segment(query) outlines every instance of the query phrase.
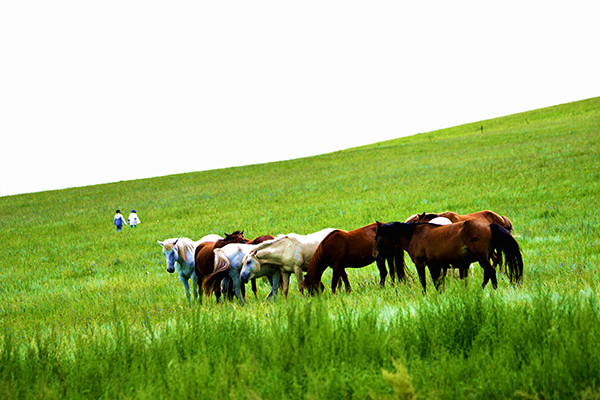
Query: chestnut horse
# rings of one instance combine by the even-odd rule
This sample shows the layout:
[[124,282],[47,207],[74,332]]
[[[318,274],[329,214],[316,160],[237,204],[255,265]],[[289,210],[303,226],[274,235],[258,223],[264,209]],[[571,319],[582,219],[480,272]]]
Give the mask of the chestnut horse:
[[[321,278],[327,267],[331,266],[333,272],[331,286],[332,292],[335,293],[340,277],[344,282],[346,291],[350,292],[351,288],[345,268],[361,268],[367,266],[376,261],[380,274],[380,286],[384,287],[387,273],[385,263],[386,258],[394,281],[394,263],[395,249],[380,252],[381,257],[374,256],[375,236],[378,224],[374,223],[352,231],[335,230],[326,236],[324,240],[319,244],[309,265],[302,285],[313,295],[317,289],[322,289]],[[404,268],[397,271],[399,280],[406,280]]]
[[[506,229],[511,234],[513,230],[513,224],[509,219],[494,212],[489,210],[485,210],[469,214],[462,215],[449,211],[438,214],[428,213],[416,214],[406,219],[405,222],[430,222],[432,219],[440,217],[446,218],[453,223],[464,221],[471,219],[477,219],[489,223],[494,223]],[[495,252],[491,257],[494,268],[498,268],[503,273],[503,266],[502,257],[501,253]]]
[[[426,292],[425,266],[429,267],[430,273],[435,286],[439,288],[440,270],[451,265],[461,271],[461,278],[465,278],[469,264],[477,260],[484,271],[483,288],[491,279],[493,287],[497,288],[496,272],[489,260],[493,252],[504,253],[507,275],[512,284],[518,283],[522,280],[523,270],[523,263],[519,245],[506,229],[496,224],[490,224],[477,219],[473,219],[448,225],[437,225],[425,223],[407,223],[395,222],[387,224],[377,223],[377,228],[374,251],[374,257],[382,252],[386,253],[395,248],[399,248],[407,252],[416,266],[423,289]],[[397,259],[404,263],[403,257]]]

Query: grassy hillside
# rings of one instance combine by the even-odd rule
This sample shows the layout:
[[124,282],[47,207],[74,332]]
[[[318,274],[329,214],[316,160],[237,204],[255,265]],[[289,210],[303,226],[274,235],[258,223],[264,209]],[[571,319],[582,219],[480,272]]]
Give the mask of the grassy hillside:
[[[598,396],[600,349],[583,347],[568,330],[587,335],[600,330],[597,286],[600,261],[600,97],[303,159],[0,198],[0,317],[3,335],[0,345],[0,397],[152,397],[201,396],[204,389],[225,396],[277,398],[381,397],[399,395],[392,388],[406,374],[420,397]],[[196,239],[207,234],[245,230],[246,237],[293,232],[306,234],[328,227],[354,229],[376,221],[403,220],[413,213],[451,211],[467,213],[489,208],[512,219],[525,263],[523,288],[515,291],[501,278],[498,291],[480,290],[481,274],[478,270],[468,289],[450,281],[447,293],[422,295],[418,285],[378,288],[376,267],[348,271],[355,292],[302,299],[293,283],[289,298],[272,305],[251,298],[245,309],[231,303],[216,305],[211,298],[190,310],[177,276],[168,274],[157,240],[185,236]],[[117,207],[125,212],[135,208],[143,224],[117,233],[111,220]],[[563,364],[564,354],[552,353],[558,339],[586,365]],[[502,327],[546,339],[520,343],[513,333],[489,331]],[[283,336],[287,345],[243,342],[243,334],[276,342]],[[199,378],[194,385],[172,376],[191,369]],[[267,386],[259,369],[271,368],[272,380]],[[395,360],[401,360],[407,371],[395,373]],[[265,296],[269,289],[262,283],[258,295]],[[502,357],[492,354],[494,346],[503,349]],[[217,338],[225,335],[230,344],[223,345]],[[111,376],[112,364],[121,373]],[[509,367],[517,372],[499,372]],[[157,379],[165,373],[170,380]]]

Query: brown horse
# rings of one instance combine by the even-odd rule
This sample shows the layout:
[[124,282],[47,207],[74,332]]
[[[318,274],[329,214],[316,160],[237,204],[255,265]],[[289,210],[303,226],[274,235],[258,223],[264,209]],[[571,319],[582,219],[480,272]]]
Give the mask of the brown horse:
[[[494,223],[506,229],[511,234],[513,230],[513,223],[506,217],[489,210],[485,210],[469,214],[462,215],[449,211],[438,214],[428,213],[416,214],[408,218],[405,222],[428,222],[437,217],[443,217],[448,219],[453,223],[461,222],[471,219],[481,220],[488,223]],[[502,254],[495,251],[491,258],[494,268],[498,269],[503,272]]]
[[[199,288],[200,302],[203,294],[202,283],[205,277],[213,272],[214,266],[214,254],[213,250],[217,248],[221,248],[230,243],[247,243],[249,240],[243,237],[243,231],[236,231],[231,234],[225,234],[225,238],[214,242],[207,242],[201,243],[196,247],[195,254],[195,269]],[[221,292],[220,288],[215,291],[215,295],[217,299],[217,304],[220,300]]]
[[[436,225],[424,223],[405,223],[395,222],[387,224],[377,223],[377,231],[375,241],[374,254],[375,258],[380,252],[388,252],[392,249],[397,247],[407,252],[416,266],[423,289],[426,290],[425,271],[425,266],[429,267],[430,273],[434,284],[439,288],[440,270],[451,265],[461,271],[461,278],[466,277],[468,266],[473,262],[477,261],[484,270],[483,288],[491,279],[493,287],[497,288],[496,272],[489,260],[493,252],[503,253],[506,261],[507,275],[512,284],[522,281],[523,263],[519,245],[506,229],[496,224],[491,224],[475,219],[473,219],[448,225]],[[400,261],[404,263],[403,257]]]
[[[333,271],[331,287],[334,294],[341,277],[347,290],[350,293],[351,288],[345,268],[362,268],[376,261],[380,274],[380,286],[383,287],[388,273],[385,264],[386,258],[394,281],[394,262],[395,250],[381,251],[378,257],[374,255],[375,237],[377,225],[374,223],[352,231],[335,230],[328,234],[318,246],[309,265],[302,285],[308,289],[309,293],[314,294],[318,289],[322,289],[321,278],[323,273],[330,265]],[[404,269],[398,271],[398,278],[404,280],[405,276]]]

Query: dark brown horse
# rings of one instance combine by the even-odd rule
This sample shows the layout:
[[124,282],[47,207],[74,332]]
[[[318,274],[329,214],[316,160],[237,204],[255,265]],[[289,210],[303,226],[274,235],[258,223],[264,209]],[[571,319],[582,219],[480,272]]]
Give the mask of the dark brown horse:
[[[217,248],[221,248],[230,243],[247,243],[248,239],[243,237],[243,231],[236,231],[231,234],[225,234],[225,238],[214,242],[207,242],[201,243],[196,247],[195,254],[195,269],[199,288],[200,302],[203,295],[202,283],[205,277],[213,272],[214,266],[214,255],[213,250]],[[216,289],[215,294],[218,303],[220,301],[221,293],[221,289]]]
[[[331,287],[334,294],[341,277],[347,290],[350,293],[351,288],[345,268],[362,268],[376,261],[380,274],[380,286],[383,287],[388,273],[385,264],[386,258],[393,280],[394,278],[394,264],[395,248],[380,252],[378,257],[374,256],[375,237],[377,226],[375,222],[367,226],[351,231],[335,230],[328,234],[318,246],[309,265],[302,285],[308,289],[309,293],[314,294],[318,289],[322,289],[321,278],[323,273],[327,267],[331,267],[333,271]],[[404,280],[405,276],[404,269],[398,271],[398,278]]]
[[[471,263],[477,261],[484,270],[483,288],[491,279],[493,287],[497,288],[496,271],[490,263],[490,257],[493,252],[504,253],[507,270],[507,276],[512,284],[521,282],[523,273],[523,263],[519,245],[506,229],[496,224],[491,224],[474,219],[447,225],[436,225],[425,223],[405,223],[395,222],[387,224],[377,223],[374,257],[381,252],[388,252],[394,248],[399,248],[407,252],[416,266],[423,289],[426,291],[425,266],[429,267],[430,273],[434,284],[439,288],[440,269],[451,266],[460,270],[461,278],[466,277],[468,268]],[[404,260],[399,258],[395,259],[404,263]]]

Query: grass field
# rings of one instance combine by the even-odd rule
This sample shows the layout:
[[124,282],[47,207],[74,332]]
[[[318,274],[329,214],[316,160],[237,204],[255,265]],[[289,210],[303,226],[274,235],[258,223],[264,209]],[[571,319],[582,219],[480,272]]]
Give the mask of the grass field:
[[[0,198],[0,322],[0,398],[249,398],[253,399],[414,398],[506,398],[529,399],[567,398],[600,399],[600,303],[598,287],[600,254],[600,97],[586,100],[303,159]],[[401,220],[416,212],[470,212],[491,209],[512,219],[524,259],[524,284],[516,290],[501,276],[498,290],[481,289],[482,275],[479,266],[466,289],[461,282],[448,280],[446,292],[422,294],[419,284],[379,287],[376,266],[348,271],[354,292],[305,298],[299,294],[293,277],[289,298],[266,304],[267,282],[259,283],[259,299],[248,298],[246,308],[230,301],[217,305],[212,297],[190,308],[177,275],[168,274],[157,240],[182,236],[193,238],[243,229],[246,237],[293,232],[306,234],[328,227],[354,229],[374,222]],[[117,207],[125,212],[135,207],[142,222],[138,227],[117,232],[111,220]],[[323,275],[326,285],[332,274]]]

